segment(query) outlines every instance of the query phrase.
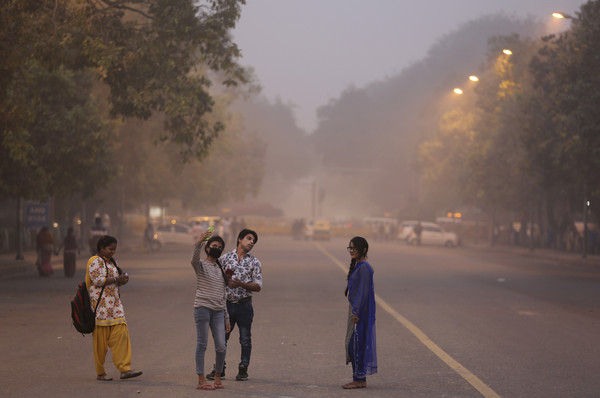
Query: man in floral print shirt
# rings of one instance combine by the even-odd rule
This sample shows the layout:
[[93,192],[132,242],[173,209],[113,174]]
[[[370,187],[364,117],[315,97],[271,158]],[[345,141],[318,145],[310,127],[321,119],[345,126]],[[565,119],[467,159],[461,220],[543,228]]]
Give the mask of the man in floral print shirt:
[[[243,229],[239,234],[237,240],[237,248],[227,253],[219,259],[227,273],[233,272],[227,290],[227,309],[230,318],[231,330],[226,335],[227,342],[231,333],[237,323],[239,329],[241,349],[241,361],[238,367],[238,374],[235,379],[242,382],[248,379],[248,369],[251,353],[251,327],[253,319],[252,293],[261,291],[262,285],[261,264],[259,260],[249,253],[257,242],[258,238],[256,232],[249,229]],[[214,371],[206,377],[212,379],[214,375]],[[223,372],[221,377],[225,377]]]

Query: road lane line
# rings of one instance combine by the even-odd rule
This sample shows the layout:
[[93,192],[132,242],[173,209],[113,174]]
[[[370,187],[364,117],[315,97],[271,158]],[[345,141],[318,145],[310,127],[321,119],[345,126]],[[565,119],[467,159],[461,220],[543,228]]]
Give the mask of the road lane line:
[[[433,353],[470,384],[486,398],[500,398],[500,396],[496,393],[481,380],[453,358],[435,343],[423,332],[411,322],[392,308],[386,301],[382,299],[379,295],[375,294],[376,303],[406,328],[423,344]],[[318,249],[329,258],[346,274],[349,268],[340,262],[317,242],[312,242]]]

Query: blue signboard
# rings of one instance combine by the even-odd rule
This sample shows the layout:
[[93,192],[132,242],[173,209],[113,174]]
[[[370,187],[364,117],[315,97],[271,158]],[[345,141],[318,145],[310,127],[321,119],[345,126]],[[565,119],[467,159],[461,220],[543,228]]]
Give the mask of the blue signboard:
[[50,209],[48,203],[43,203],[27,202],[25,208],[25,227],[39,228],[45,226],[49,226]]

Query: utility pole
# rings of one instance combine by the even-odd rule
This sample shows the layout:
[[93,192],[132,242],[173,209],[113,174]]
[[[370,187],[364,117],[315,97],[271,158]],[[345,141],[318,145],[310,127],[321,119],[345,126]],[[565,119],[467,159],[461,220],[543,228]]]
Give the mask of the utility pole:
[[530,251],[533,252],[534,250],[534,245],[535,233],[534,229],[535,211],[535,201],[532,200],[531,205],[530,227]]
[[588,233],[587,216],[589,204],[589,202],[586,197],[585,195],[584,197],[583,222],[583,243],[582,258],[587,258],[587,247]]
[[316,207],[317,195],[316,182],[316,178],[312,183],[312,210],[311,208],[312,216],[312,217],[313,222],[316,218]]

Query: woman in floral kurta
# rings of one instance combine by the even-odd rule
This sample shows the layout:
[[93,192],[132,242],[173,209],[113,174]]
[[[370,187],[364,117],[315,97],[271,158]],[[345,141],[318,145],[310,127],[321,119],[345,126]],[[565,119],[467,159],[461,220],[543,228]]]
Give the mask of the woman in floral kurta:
[[120,299],[119,286],[126,284],[130,277],[126,274],[120,274],[119,270],[113,257],[117,247],[117,241],[114,237],[106,235],[100,238],[97,248],[99,255],[93,256],[89,259],[87,267],[86,278],[92,309],[96,308],[96,304],[100,297],[100,302],[97,308],[96,317],[96,325],[93,335],[93,347],[97,379],[103,381],[109,381],[113,379],[105,373],[104,364],[108,348],[111,350],[114,364],[121,373],[120,378],[125,379],[141,375],[142,371],[135,371],[131,369],[131,348],[129,335],[122,303]]

